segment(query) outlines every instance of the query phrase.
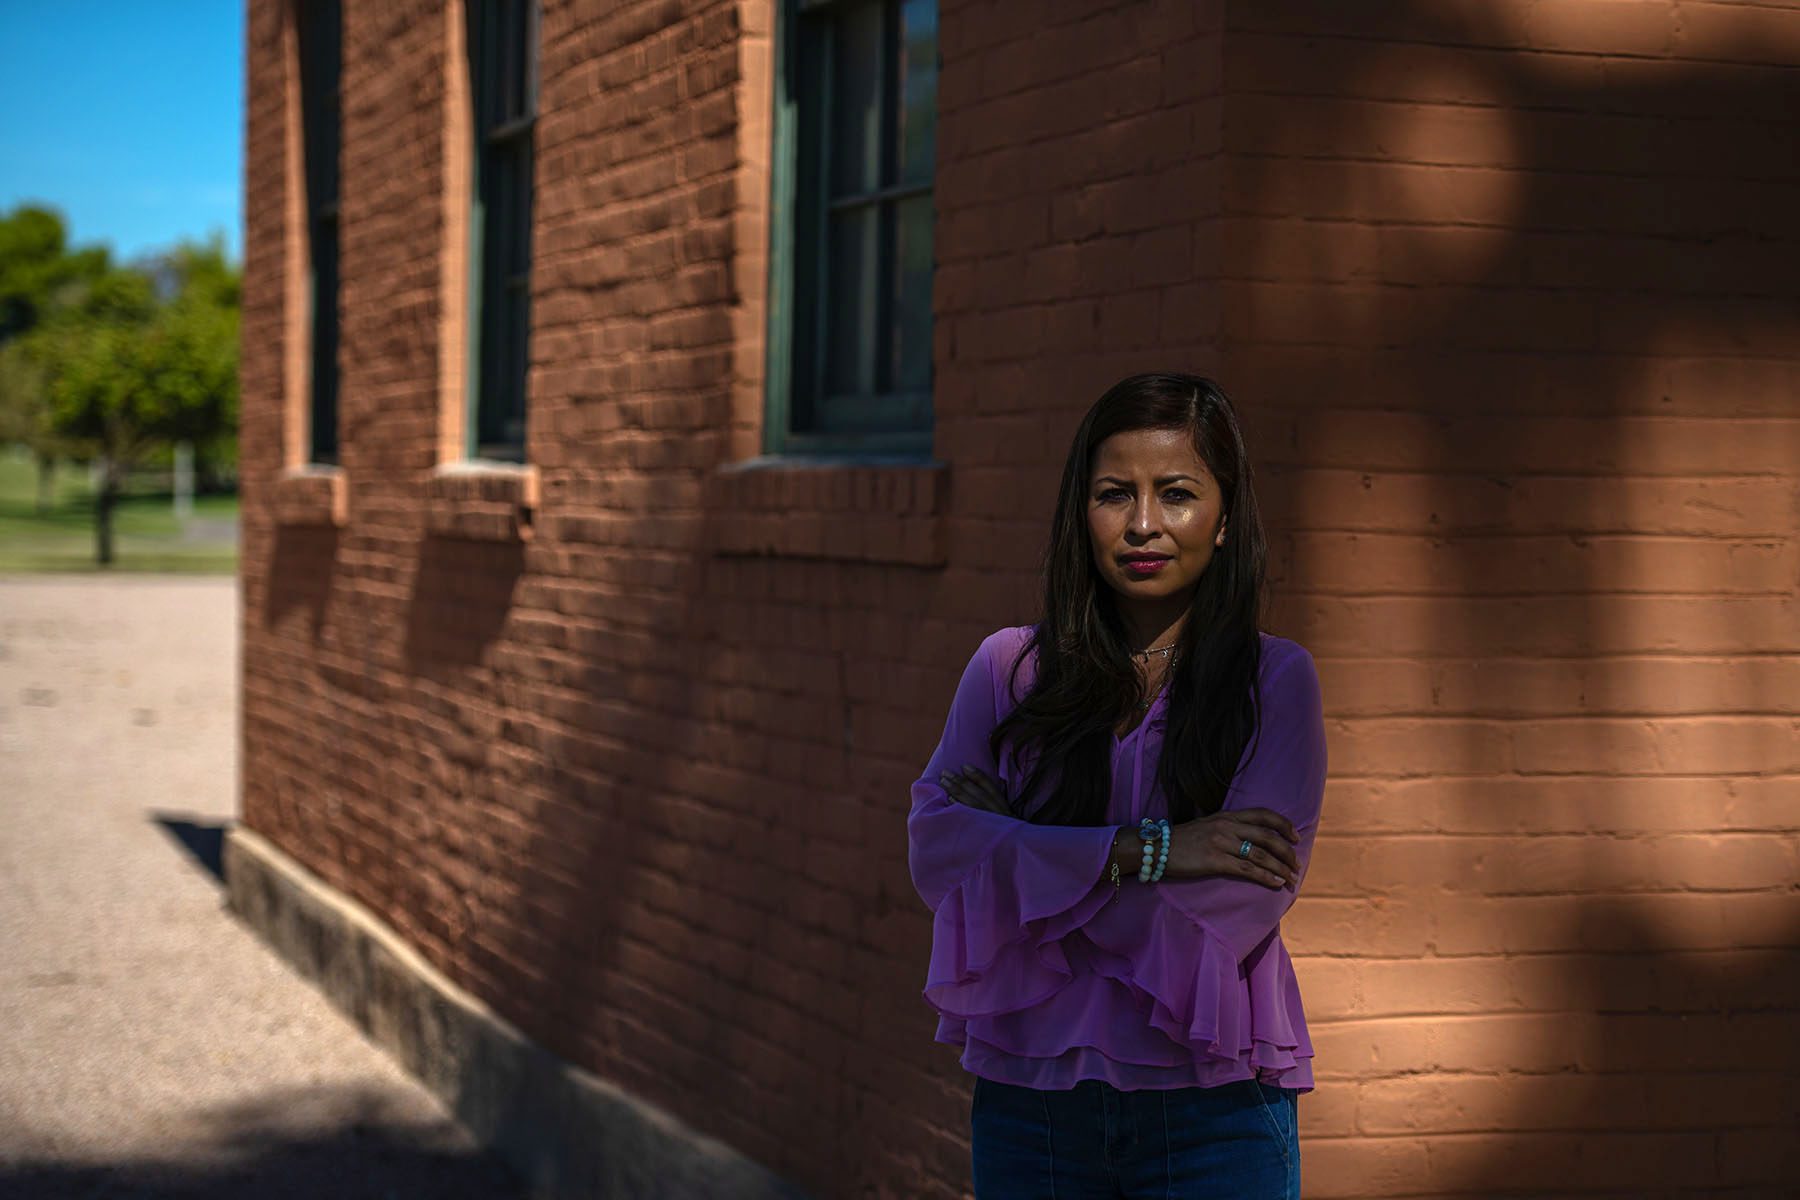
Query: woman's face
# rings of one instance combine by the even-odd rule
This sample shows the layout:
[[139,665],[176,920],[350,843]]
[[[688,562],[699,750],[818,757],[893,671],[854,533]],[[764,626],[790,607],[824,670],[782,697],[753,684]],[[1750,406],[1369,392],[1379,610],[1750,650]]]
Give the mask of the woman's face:
[[[1102,577],[1125,598],[1151,599],[1179,594],[1197,583],[1227,531],[1222,528],[1223,498],[1216,480],[1193,447],[1189,433],[1178,429],[1144,429],[1117,433],[1101,443],[1094,454],[1087,496],[1088,525],[1095,562]],[[1141,568],[1128,562],[1133,557],[1151,556]]]

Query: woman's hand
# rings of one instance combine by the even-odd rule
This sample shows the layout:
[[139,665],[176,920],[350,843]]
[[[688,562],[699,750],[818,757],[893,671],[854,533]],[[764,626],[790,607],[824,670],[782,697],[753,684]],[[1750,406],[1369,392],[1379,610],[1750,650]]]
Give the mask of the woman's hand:
[[1004,790],[997,779],[972,765],[940,773],[939,782],[953,801],[971,807],[1004,815],[1013,815]]
[[[1163,877],[1195,879],[1217,876],[1241,878],[1272,888],[1289,886],[1297,879],[1298,859],[1291,843],[1298,838],[1289,819],[1267,807],[1224,811],[1172,827],[1170,853]],[[967,766],[941,773],[938,781],[952,801],[970,807],[1009,816],[1014,815],[1000,781],[978,768]],[[1138,861],[1139,845],[1134,835],[1127,839],[1133,866]],[[1237,852],[1245,839],[1253,843],[1249,856],[1240,856]]]
[[[1292,844],[1297,838],[1291,821],[1268,807],[1223,811],[1172,827],[1170,852],[1163,876],[1193,879],[1217,876],[1243,878],[1271,888],[1287,887],[1297,881],[1298,859]],[[1245,839],[1253,844],[1248,856],[1240,856],[1238,852]]]

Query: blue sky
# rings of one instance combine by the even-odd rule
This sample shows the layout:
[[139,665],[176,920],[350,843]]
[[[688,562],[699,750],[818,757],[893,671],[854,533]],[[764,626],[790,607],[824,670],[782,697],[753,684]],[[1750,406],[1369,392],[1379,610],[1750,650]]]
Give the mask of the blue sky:
[[183,238],[205,240],[214,229],[223,231],[230,256],[241,263],[243,80],[243,0],[0,0],[0,212],[28,200],[61,210],[73,245],[108,244],[117,262],[169,247]]

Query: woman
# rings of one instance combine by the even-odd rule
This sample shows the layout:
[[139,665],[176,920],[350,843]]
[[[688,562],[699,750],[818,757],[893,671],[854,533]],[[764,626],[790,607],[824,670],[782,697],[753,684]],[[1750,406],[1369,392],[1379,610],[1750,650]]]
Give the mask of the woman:
[[925,999],[940,1013],[937,1040],[962,1047],[962,1065],[976,1076],[971,1112],[971,1155],[977,1200],[1126,1196],[1273,1200],[1299,1197],[1298,1094],[1314,1087],[1300,991],[1278,928],[1306,870],[1320,812],[1326,764],[1320,690],[1309,652],[1257,628],[1266,551],[1241,434],[1229,400],[1207,378],[1153,373],[1125,379],[1096,401],[1076,431],[1063,473],[1045,565],[1042,615],[1036,625],[998,629],[980,644],[961,677],[938,748],[911,790],[910,865],[919,894],[936,913]]

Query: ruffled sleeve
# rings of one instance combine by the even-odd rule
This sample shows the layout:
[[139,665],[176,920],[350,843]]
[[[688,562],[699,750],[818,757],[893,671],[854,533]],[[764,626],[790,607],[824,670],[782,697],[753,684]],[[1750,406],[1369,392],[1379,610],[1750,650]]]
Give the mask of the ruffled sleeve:
[[1183,913],[1243,962],[1266,942],[1296,898],[1308,867],[1321,812],[1327,765],[1321,691],[1313,659],[1299,647],[1274,668],[1261,693],[1260,734],[1247,746],[1223,805],[1224,810],[1266,808],[1286,816],[1295,828],[1299,873],[1294,885],[1275,889],[1245,879],[1226,877],[1161,882],[1151,889],[1158,898]]
[[[1225,810],[1265,807],[1284,814],[1296,826],[1299,879],[1293,888],[1274,889],[1240,878],[1214,877],[1126,887],[1121,903],[1102,909],[1081,931],[1100,954],[1097,969],[1137,993],[1148,1006],[1150,1025],[1220,1072],[1250,1068],[1267,1081],[1310,1089],[1312,1052],[1291,960],[1275,932],[1303,882],[1319,820],[1326,770],[1324,726],[1318,678],[1311,657],[1303,650],[1272,666],[1262,690],[1261,734],[1246,749],[1224,803]],[[1110,1056],[1146,1064],[1148,1055],[1131,1055],[1124,1046]],[[1097,1028],[1090,1035],[1098,1046],[1117,1036]]]
[[1058,940],[1093,916],[1113,892],[1102,880],[1116,827],[1041,825],[955,803],[937,782],[940,772],[969,764],[997,777],[999,772],[987,740],[998,720],[993,663],[997,633],[986,638],[967,664],[952,701],[942,736],[921,777],[912,784],[908,823],[910,868],[915,887],[934,915],[932,954],[924,996],[942,1015],[967,1018],[1020,1009],[1057,990],[1071,975]]

